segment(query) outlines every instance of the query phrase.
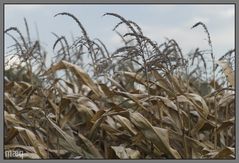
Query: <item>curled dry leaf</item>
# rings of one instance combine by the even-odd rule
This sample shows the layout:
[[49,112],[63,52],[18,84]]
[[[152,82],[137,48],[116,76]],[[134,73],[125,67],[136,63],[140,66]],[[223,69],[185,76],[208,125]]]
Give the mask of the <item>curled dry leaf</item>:
[[114,151],[118,158],[123,159],[139,159],[140,157],[140,152],[138,150],[134,150],[130,148],[126,148],[122,146],[111,146],[111,147]]
[[156,127],[153,127],[150,122],[139,113],[137,112],[133,112],[135,113],[130,113],[130,119],[133,124],[143,133],[145,137],[154,143],[159,149],[161,151],[168,155],[170,157],[178,159],[181,158],[181,157],[177,151],[170,146],[169,142],[169,138],[167,129],[160,128]]
[[6,121],[10,122],[15,125],[17,124],[19,125],[23,125],[25,124],[18,119],[17,118],[15,114],[10,114],[6,111],[4,111],[4,117]]
[[125,128],[133,135],[136,135],[137,133],[137,132],[132,123],[126,118],[122,116],[118,115],[114,116],[114,118]]
[[88,139],[83,135],[79,133],[78,134],[79,137],[86,146],[88,151],[95,157],[93,158],[102,159],[103,157],[98,150],[90,140]]
[[[58,133],[53,133],[57,136],[59,136],[65,140],[65,142],[70,146],[63,146],[67,149],[78,154],[83,155],[83,149],[82,151],[81,147],[77,146],[75,139],[68,134],[64,131],[58,126],[49,118],[47,116],[47,120],[55,130]],[[52,132],[54,132],[53,130]]]
[[220,99],[218,105],[224,107],[225,107],[234,102],[235,96],[235,94],[233,93],[225,93]]
[[193,135],[196,135],[198,132],[204,125],[207,121],[207,118],[209,114],[209,110],[207,105],[204,99],[199,95],[191,93],[186,93],[188,94],[178,96],[177,99],[180,102],[185,102],[191,105],[197,112],[200,115],[198,119],[197,123],[193,128],[191,131],[192,136]]
[[224,147],[223,149],[213,150],[208,150],[205,155],[204,157],[208,158],[206,157],[208,157],[212,159],[234,159],[235,149],[230,147]]
[[220,61],[216,61],[217,64],[221,66],[226,77],[228,81],[231,85],[233,87],[235,87],[235,83],[233,82],[235,82],[233,69],[231,67],[227,61],[223,60],[218,60]]
[[26,138],[24,139],[28,141],[29,140],[31,144],[34,148],[36,152],[37,155],[41,158],[46,159],[47,157],[47,152],[45,151],[46,147],[37,137],[33,132],[25,128],[21,127],[14,127],[19,133],[20,134],[24,134],[23,137]]
[[103,92],[98,88],[97,84],[95,84],[93,80],[90,78],[88,74],[83,71],[80,67],[66,61],[63,60],[58,63],[54,65],[43,74],[44,76],[56,72],[58,70],[67,69],[71,71],[74,74],[86,85],[90,87],[95,94],[99,97],[103,97],[105,96]]

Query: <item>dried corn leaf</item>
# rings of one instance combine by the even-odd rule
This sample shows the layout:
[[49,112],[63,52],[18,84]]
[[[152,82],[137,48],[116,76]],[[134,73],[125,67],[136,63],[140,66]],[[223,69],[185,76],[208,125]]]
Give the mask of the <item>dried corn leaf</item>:
[[132,123],[126,118],[122,116],[118,115],[114,116],[114,118],[125,128],[133,135],[136,135],[137,133],[137,132],[134,127]]
[[20,158],[18,159],[22,158],[20,159],[42,159],[35,153],[23,153],[23,155],[18,157]]
[[156,71],[152,71],[152,73],[156,79],[157,82],[155,82],[156,86],[157,86],[161,88],[167,92],[167,94],[171,95],[169,96],[174,96],[174,91],[172,89],[171,83],[168,82],[165,77],[163,77]]
[[102,111],[96,112],[98,113],[97,116],[96,116],[92,118],[92,122],[94,123],[91,129],[90,128],[90,132],[88,136],[91,141],[94,137],[97,130],[100,126],[101,124],[105,119],[106,118],[102,115],[105,113],[102,109]]
[[139,113],[137,112],[133,112],[135,113],[130,113],[130,119],[133,124],[143,133],[145,137],[154,143],[159,149],[161,151],[173,158],[179,159],[181,157],[177,151],[170,146],[169,142],[169,138],[167,129],[160,128],[156,127],[153,127],[150,122]]
[[224,147],[226,148],[222,149],[215,154],[212,158],[222,159],[226,159],[230,158],[232,157],[230,156],[235,154],[235,149],[230,147]]
[[76,109],[72,108],[71,107],[70,111],[69,111],[65,114],[63,118],[61,118],[60,123],[60,128],[64,128],[64,127],[69,121],[74,120],[74,116],[76,115],[77,111]]
[[4,111],[4,117],[6,121],[10,122],[15,125],[18,125],[16,124],[20,125],[24,125],[24,123],[19,120],[16,116],[15,114],[10,114],[6,111]]
[[111,81],[112,85],[116,86],[117,87],[122,91],[126,91],[126,89],[121,86],[117,81],[109,77],[106,78]]
[[4,95],[5,99],[5,103],[8,104],[8,105],[13,107],[14,109],[14,111],[18,112],[22,110],[23,108],[18,106],[11,97],[10,94],[6,93]]
[[134,97],[131,93],[125,92],[115,91],[115,93],[118,93],[116,94],[121,95],[130,99],[134,102],[141,108],[146,111],[148,110],[143,106],[139,100]]
[[214,159],[232,159],[235,157],[232,155],[235,155],[235,149],[230,147],[226,147],[221,149],[215,150],[208,150],[205,155],[204,157],[209,158],[207,157]]
[[112,91],[111,91],[109,87],[108,88],[106,84],[99,84],[101,88],[107,97],[111,98],[116,94]]
[[235,98],[235,94],[231,93],[225,93],[220,99],[219,103],[217,104],[220,106],[225,107],[229,105],[233,102],[234,102]]
[[228,81],[231,85],[233,87],[235,87],[235,83],[234,83],[235,81],[233,69],[232,69],[227,61],[223,60],[218,60],[220,61],[216,61],[217,64],[221,66],[226,77]]
[[120,146],[111,146],[111,148],[115,151],[115,155],[116,154],[118,158],[123,159],[128,159],[129,158],[126,152],[124,147]]
[[140,157],[140,152],[138,150],[134,150],[130,148],[126,148],[122,146],[111,146],[111,147],[114,151],[117,157],[121,159],[139,159]]
[[54,65],[43,74],[44,76],[56,72],[57,70],[68,69],[78,77],[85,85],[89,86],[94,93],[99,97],[105,96],[104,95],[104,94],[93,81],[89,76],[87,73],[86,73],[78,66],[63,60],[58,63]]
[[82,96],[83,97],[78,97],[80,98],[76,101],[81,105],[83,105],[88,108],[91,109],[91,110],[96,112],[100,110],[99,109],[98,107],[93,101],[86,97]]
[[90,121],[90,120],[92,117],[94,113],[93,112],[90,108],[84,105],[80,104],[75,104],[75,106],[80,115],[80,116],[82,120],[81,119],[82,123],[84,123]]
[[145,78],[141,75],[142,74],[132,72],[120,71],[119,73],[123,74],[124,75],[133,79],[133,81],[135,81],[141,84],[146,85],[145,81],[146,82]]
[[130,148],[126,148],[126,150],[125,148],[126,152],[130,159],[140,159],[140,155],[141,156],[139,151],[138,150],[134,150]]
[[186,93],[188,94],[178,96],[177,99],[180,102],[185,102],[191,105],[197,112],[200,115],[198,119],[197,123],[193,128],[191,131],[192,136],[193,135],[196,135],[198,132],[204,125],[207,121],[207,118],[209,114],[209,109],[204,99],[200,96],[196,94],[190,93]]
[[[82,149],[78,146],[77,145],[74,138],[72,137],[64,131],[58,126],[49,118],[47,117],[48,122],[50,122],[50,124],[51,124],[54,129],[55,127],[55,131],[57,131],[57,135],[58,135],[64,139],[71,148],[67,150],[69,150],[72,151],[78,154],[83,155],[83,153]],[[67,147],[66,145],[65,147]]]
[[231,118],[231,119],[224,121],[217,129],[217,131],[218,133],[225,129],[227,129],[235,124],[235,118]]
[[86,146],[88,150],[94,157],[95,158],[100,159],[104,158],[103,157],[98,150],[90,140],[88,139],[83,135],[79,133],[78,134],[79,137]]
[[14,128],[9,128],[6,133],[7,137],[6,135],[5,138],[4,143],[8,144],[9,143],[18,135],[18,131]]
[[60,118],[60,116],[61,110],[59,106],[54,102],[53,101],[53,100],[49,98],[47,99],[49,103],[54,110],[54,112],[56,116],[56,121],[58,122]]
[[36,151],[37,155],[41,158],[42,158],[46,159],[47,157],[47,152],[45,150],[46,147],[39,141],[41,140],[38,140],[37,136],[31,131],[25,128],[21,127],[14,127],[20,134],[23,133],[25,134],[25,138],[28,142],[29,141]]

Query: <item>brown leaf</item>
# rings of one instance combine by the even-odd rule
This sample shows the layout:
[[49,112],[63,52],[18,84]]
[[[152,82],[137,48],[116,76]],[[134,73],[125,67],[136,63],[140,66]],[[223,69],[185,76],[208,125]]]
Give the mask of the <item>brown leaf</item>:
[[134,127],[132,123],[126,118],[122,116],[118,115],[114,116],[114,118],[125,128],[133,135],[136,135],[137,133],[137,132]]
[[217,152],[219,153],[215,153],[217,154],[212,157],[213,158],[222,159],[226,159],[232,157],[229,155],[234,155],[235,153],[235,149],[230,147],[225,147],[225,148],[219,151]]
[[83,155],[83,151],[82,151],[81,147],[77,146],[75,139],[69,135],[58,126],[48,117],[47,116],[47,120],[55,130],[56,132],[57,130],[57,135],[55,136],[59,136],[65,140],[67,144],[68,144],[70,148],[68,148],[68,146],[65,146],[67,149],[73,152],[77,153],[81,155]]
[[57,71],[58,70],[67,69],[69,70],[79,78],[85,85],[89,86],[94,93],[99,97],[103,97],[105,96],[104,94],[93,81],[89,76],[88,74],[87,74],[78,66],[63,60],[58,63],[54,65],[43,74],[43,76],[48,75]]
[[79,137],[86,146],[88,150],[94,157],[95,158],[100,159],[104,158],[103,157],[98,150],[90,140],[88,139],[83,135],[79,133],[78,134]]
[[16,116],[15,114],[10,114],[6,111],[4,111],[4,117],[6,121],[10,122],[15,125],[17,124],[20,125],[24,125],[24,123],[19,120]]
[[123,146],[111,146],[111,147],[114,151],[118,158],[123,159],[139,159],[140,157],[140,152],[138,150],[134,150],[130,148],[126,148]]
[[20,134],[23,133],[25,134],[26,141],[29,141],[30,143],[34,148],[35,149],[38,156],[45,159],[47,158],[47,152],[45,150],[46,147],[39,141],[41,140],[38,140],[37,136],[31,131],[25,128],[21,127],[14,127]]
[[197,112],[200,115],[198,119],[197,123],[193,128],[191,131],[192,136],[193,135],[196,135],[198,132],[204,125],[207,121],[207,118],[209,114],[209,109],[204,99],[200,96],[196,94],[190,93],[186,93],[188,94],[178,96],[177,99],[180,102],[185,102],[191,105]]
[[217,64],[221,66],[226,77],[228,81],[231,85],[233,87],[235,87],[235,82],[234,84],[235,79],[234,78],[234,74],[233,70],[230,66],[228,62],[224,60],[223,60],[216,61]]
[[143,133],[145,137],[154,143],[159,149],[160,150],[171,157],[174,158],[178,159],[181,158],[181,157],[177,151],[170,146],[169,142],[169,138],[167,129],[160,128],[156,127],[153,127],[150,122],[139,113],[137,112],[133,112],[135,113],[130,113],[130,119],[135,126]]

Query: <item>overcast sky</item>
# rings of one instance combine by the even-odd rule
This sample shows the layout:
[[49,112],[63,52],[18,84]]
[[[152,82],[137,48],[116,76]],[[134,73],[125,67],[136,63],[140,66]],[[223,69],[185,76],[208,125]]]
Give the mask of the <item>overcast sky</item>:
[[[56,39],[50,32],[54,32],[59,35],[64,35],[71,41],[71,33],[76,36],[81,36],[82,33],[76,23],[70,18],[66,16],[59,16],[54,18],[54,15],[60,12],[69,12],[76,16],[81,22],[89,34],[90,38],[99,38],[104,42],[111,52],[124,45],[123,44],[120,38],[116,33],[112,31],[113,27],[119,22],[119,19],[110,16],[102,17],[103,14],[107,12],[113,12],[137,23],[142,29],[144,34],[159,44],[163,43],[166,38],[175,39],[185,54],[198,47],[201,49],[208,49],[207,38],[202,28],[189,29],[197,22],[201,21],[206,24],[210,33],[216,58],[220,57],[229,50],[234,48],[235,27],[235,13],[233,5],[5,5],[5,29],[6,29],[12,26],[18,27],[25,35],[24,17],[26,18],[30,27],[31,37],[37,39],[36,30],[36,25],[37,25],[41,41],[49,53],[53,54],[52,47]],[[9,46],[13,42],[10,42],[10,38],[6,36],[5,39],[6,46]]]

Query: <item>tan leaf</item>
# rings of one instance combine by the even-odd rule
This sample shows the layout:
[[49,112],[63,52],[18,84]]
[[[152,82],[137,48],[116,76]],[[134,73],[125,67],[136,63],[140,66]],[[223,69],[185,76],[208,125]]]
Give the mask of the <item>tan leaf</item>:
[[46,147],[41,143],[33,132],[25,128],[21,127],[14,127],[20,134],[23,133],[25,133],[26,136],[25,137],[28,142],[29,140],[32,146],[33,146],[36,151],[38,156],[45,159],[47,158],[47,152],[45,150]]
[[82,149],[78,146],[77,145],[75,139],[69,135],[58,126],[48,117],[47,116],[48,123],[49,121],[52,126],[57,132],[57,136],[59,136],[63,138],[66,142],[68,144],[70,148],[68,148],[68,146],[64,146],[69,149],[68,150],[72,151],[81,155],[83,155],[83,153]]
[[204,99],[200,96],[196,94],[190,93],[186,93],[188,94],[178,96],[177,99],[180,102],[185,102],[193,106],[193,107],[197,112],[200,115],[198,119],[197,123],[193,128],[191,131],[192,136],[193,135],[196,135],[198,132],[204,125],[207,121],[207,118],[209,114],[209,109]]
[[5,120],[10,122],[14,124],[14,125],[19,124],[19,125],[23,125],[25,124],[18,119],[17,118],[15,114],[10,114],[6,111],[4,111],[4,116]]
[[63,60],[58,63],[54,65],[43,74],[44,76],[56,72],[58,70],[67,69],[69,70],[79,78],[85,85],[89,86],[94,93],[99,97],[105,96],[104,94],[93,81],[89,76],[89,75],[82,70],[79,66],[73,64]]
[[218,60],[220,61],[216,61],[217,64],[221,66],[226,77],[228,81],[231,85],[232,87],[236,87],[235,86],[234,80],[235,81],[233,69],[232,69],[227,61],[223,60]]
[[133,124],[143,133],[145,137],[151,141],[163,152],[173,158],[180,159],[181,157],[177,151],[170,146],[169,142],[169,138],[167,129],[160,128],[156,127],[153,127],[149,121],[143,116],[139,113],[137,112],[133,112],[135,113],[130,113],[130,118]]
[[104,158],[103,157],[98,150],[90,140],[88,139],[83,135],[79,133],[78,134],[79,137],[86,146],[88,150],[94,157],[95,158],[100,159]]
[[126,118],[122,116],[118,115],[114,116],[114,119],[115,117],[117,121],[124,127],[133,135],[136,135],[137,133],[137,132],[131,122]]
[[138,150],[134,150],[130,148],[126,148],[123,146],[111,146],[111,147],[114,151],[118,158],[123,159],[139,159],[140,157],[140,152]]

